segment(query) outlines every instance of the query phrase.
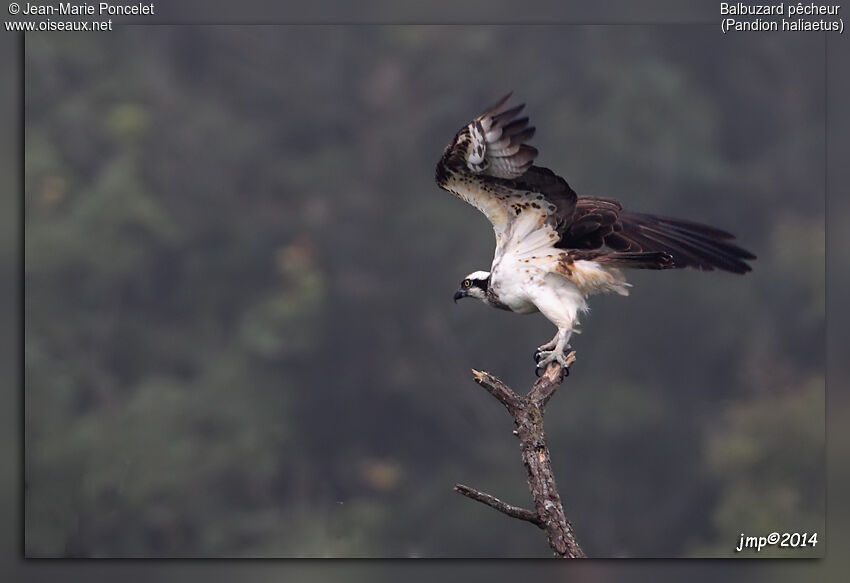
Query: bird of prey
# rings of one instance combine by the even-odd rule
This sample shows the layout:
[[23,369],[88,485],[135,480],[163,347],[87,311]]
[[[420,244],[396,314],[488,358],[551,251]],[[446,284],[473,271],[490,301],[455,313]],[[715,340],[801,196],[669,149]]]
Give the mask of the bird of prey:
[[566,369],[570,337],[578,323],[578,316],[587,310],[587,296],[608,291],[628,296],[628,286],[621,268],[650,269],[692,268],[707,271],[718,269],[742,275],[752,269],[746,262],[756,256],[729,241],[735,237],[723,230],[690,221],[626,211],[616,199],[578,196],[563,178],[547,168],[533,165],[539,151],[526,143],[535,133],[527,117],[518,117],[524,105],[506,108],[510,93],[459,131],[441,156],[435,175],[438,185],[481,211],[492,223],[497,243],[491,270],[470,272],[462,281],[453,299],[472,297],[496,308],[523,314],[540,312],[559,329],[552,340],[536,349],[537,374],[556,361]]

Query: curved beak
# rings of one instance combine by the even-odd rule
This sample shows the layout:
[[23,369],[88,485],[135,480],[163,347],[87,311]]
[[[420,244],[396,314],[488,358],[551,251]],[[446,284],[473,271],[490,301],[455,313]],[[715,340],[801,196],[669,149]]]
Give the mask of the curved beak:
[[455,303],[460,299],[467,297],[467,292],[462,290],[457,290],[454,294],[453,298]]

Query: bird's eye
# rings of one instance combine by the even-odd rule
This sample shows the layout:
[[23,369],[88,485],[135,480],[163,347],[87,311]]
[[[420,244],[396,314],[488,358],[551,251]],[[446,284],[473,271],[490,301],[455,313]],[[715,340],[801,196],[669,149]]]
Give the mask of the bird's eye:
[[471,280],[467,279],[462,282],[462,286],[465,288],[467,288],[471,287],[472,283]]

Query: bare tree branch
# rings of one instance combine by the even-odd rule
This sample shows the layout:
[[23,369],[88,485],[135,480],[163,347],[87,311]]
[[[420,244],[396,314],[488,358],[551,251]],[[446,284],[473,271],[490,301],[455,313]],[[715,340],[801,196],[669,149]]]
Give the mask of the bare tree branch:
[[[543,420],[543,410],[568,372],[557,363],[551,363],[526,396],[519,396],[499,379],[489,373],[473,370],[473,379],[504,405],[512,416],[517,428],[514,433],[519,438],[523,462],[527,472],[527,479],[534,503],[534,511],[509,505],[490,495],[459,484],[454,489],[463,495],[488,505],[512,517],[534,523],[545,531],[550,545],[557,557],[566,558],[582,558],[586,556],[577,541],[572,526],[565,515],[552,470],[549,451],[545,439]],[[571,352],[567,358],[570,365],[575,359],[575,353]]]
[[489,373],[472,369],[473,379],[504,405],[509,411],[521,405],[520,397],[514,391],[497,378]]
[[527,509],[511,505],[504,502],[493,496],[462,484],[457,484],[454,488],[455,491],[467,497],[485,504],[511,517],[530,522],[543,529],[543,524],[535,512]]
[[[528,398],[535,402],[542,410],[559,387],[564,377],[569,375],[568,369],[565,370],[553,363],[544,372],[528,394]],[[566,357],[567,365],[571,365],[576,359],[575,352],[571,351]]]

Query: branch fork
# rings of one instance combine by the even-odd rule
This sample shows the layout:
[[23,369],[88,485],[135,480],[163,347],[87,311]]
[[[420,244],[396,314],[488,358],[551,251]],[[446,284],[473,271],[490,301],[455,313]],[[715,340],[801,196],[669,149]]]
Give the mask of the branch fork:
[[[491,495],[462,484],[455,485],[454,491],[493,508],[513,518],[530,522],[545,531],[550,545],[556,556],[563,558],[582,558],[586,556],[577,541],[572,526],[565,515],[552,470],[549,451],[545,440],[543,418],[545,407],[568,373],[558,362],[552,362],[526,396],[520,396],[498,378],[487,372],[472,370],[473,379],[504,405],[513,418],[516,428],[514,432],[520,441],[522,457],[527,473],[527,480],[534,502],[533,510],[510,505]],[[575,351],[566,356],[568,365],[575,361]]]

